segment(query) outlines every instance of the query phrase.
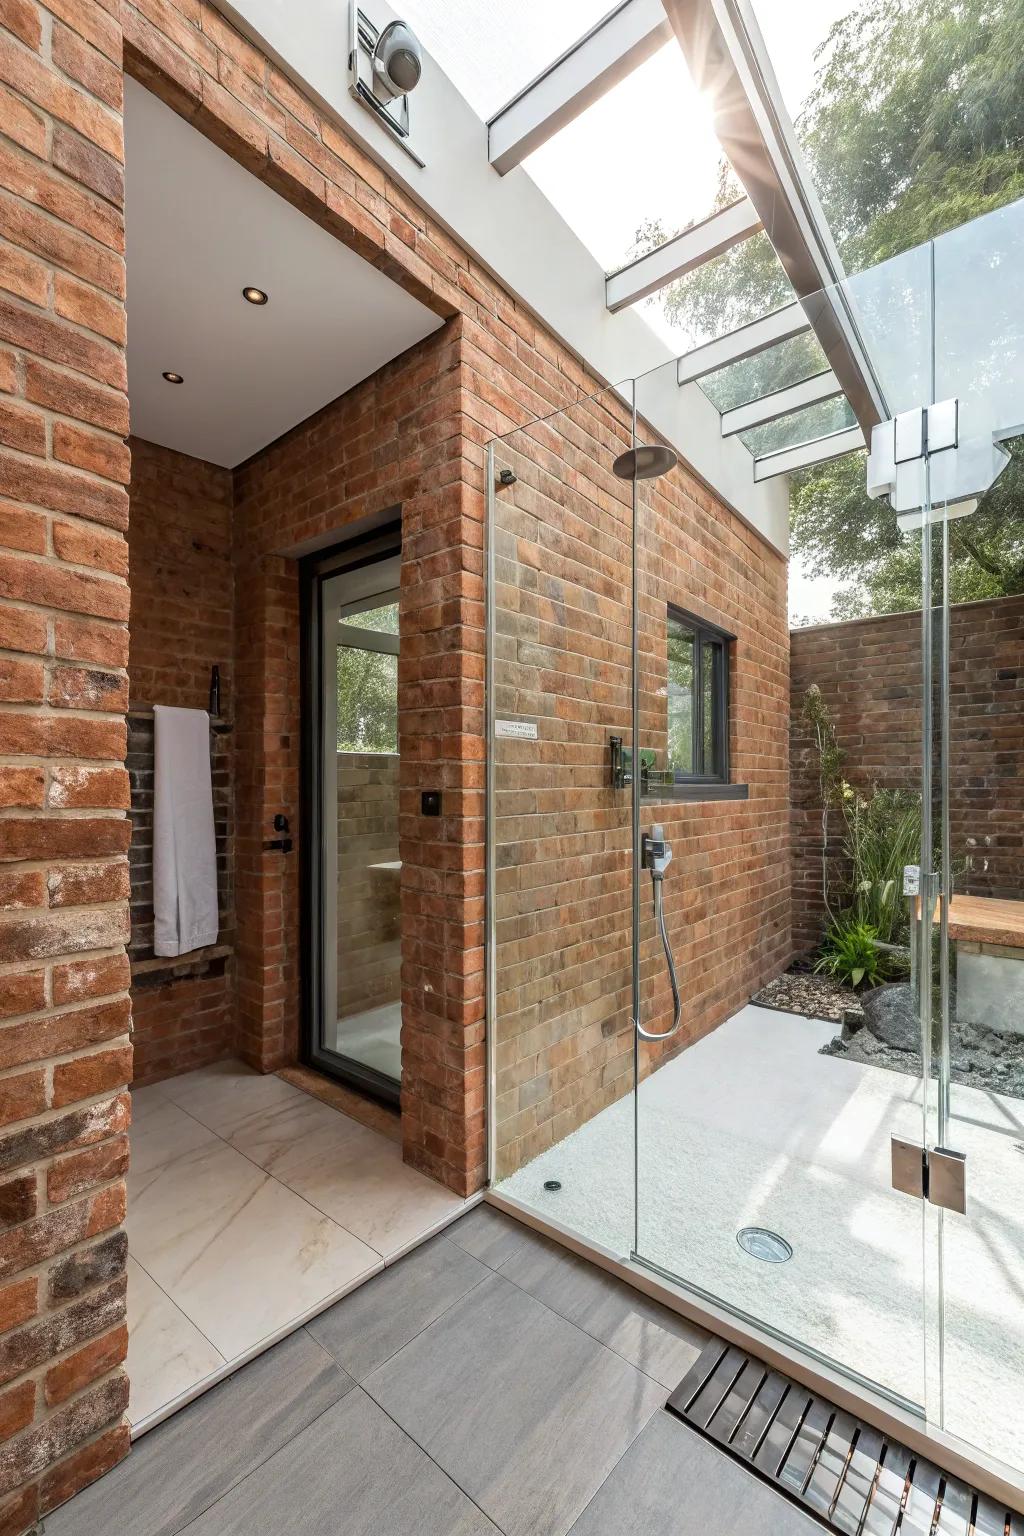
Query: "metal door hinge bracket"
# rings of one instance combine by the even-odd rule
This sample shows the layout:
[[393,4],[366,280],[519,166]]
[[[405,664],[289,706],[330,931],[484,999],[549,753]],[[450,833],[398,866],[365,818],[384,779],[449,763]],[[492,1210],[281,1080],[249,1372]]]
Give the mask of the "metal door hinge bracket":
[[918,1198],[924,1198],[934,1205],[966,1214],[966,1155],[941,1146],[929,1150],[918,1144],[893,1135],[891,1139],[892,1184],[894,1189]]

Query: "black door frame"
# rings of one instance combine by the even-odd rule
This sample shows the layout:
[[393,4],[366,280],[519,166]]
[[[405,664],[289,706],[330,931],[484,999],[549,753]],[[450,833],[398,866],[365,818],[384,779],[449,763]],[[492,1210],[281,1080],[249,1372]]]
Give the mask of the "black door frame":
[[401,553],[401,519],[300,560],[301,710],[300,858],[301,878],[301,1060],[318,1071],[390,1104],[399,1104],[400,1084],[394,1079],[325,1047],[320,1038],[323,980],[322,884],[324,880],[322,822],[322,763],[323,723],[321,661],[321,586],[328,577],[372,565]]

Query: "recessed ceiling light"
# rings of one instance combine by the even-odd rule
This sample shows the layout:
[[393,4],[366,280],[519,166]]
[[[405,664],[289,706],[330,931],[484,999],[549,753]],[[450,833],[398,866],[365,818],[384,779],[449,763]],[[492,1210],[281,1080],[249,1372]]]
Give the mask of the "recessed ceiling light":
[[183,383],[183,376],[176,372],[172,371],[164,371],[162,374],[163,379],[168,382],[174,384],[179,384]]
[[262,306],[268,303],[268,294],[263,290],[252,285],[243,287],[242,294],[246,301],[257,306]]

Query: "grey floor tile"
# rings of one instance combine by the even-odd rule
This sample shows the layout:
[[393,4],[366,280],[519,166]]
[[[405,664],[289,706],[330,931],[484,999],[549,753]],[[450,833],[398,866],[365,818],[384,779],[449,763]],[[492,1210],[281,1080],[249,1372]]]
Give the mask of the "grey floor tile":
[[501,1267],[499,1272],[562,1316],[608,1346],[672,1391],[700,1355],[709,1337],[706,1331],[667,1309],[620,1280],[539,1234],[531,1234],[531,1241],[523,1244]]
[[356,1380],[363,1380],[488,1275],[491,1270],[442,1235],[424,1245],[345,1298],[307,1325],[310,1333]]
[[358,1389],[328,1411],[188,1527],[188,1536],[324,1536],[326,1532],[347,1536],[501,1536],[474,1505],[377,1405]]
[[446,1229],[445,1236],[490,1268],[497,1269],[534,1235],[532,1229],[492,1206],[480,1204]]
[[562,1536],[662,1401],[664,1389],[622,1359],[499,1275],[491,1275],[365,1381],[366,1390],[426,1451],[508,1536]]
[[298,1331],[141,1439],[118,1467],[46,1519],[46,1536],[97,1536],[97,1532],[130,1532],[132,1536],[172,1536],[355,1387],[353,1381],[306,1332]]
[[691,1536],[820,1536],[821,1526],[667,1412],[659,1412],[634,1441],[573,1527],[570,1536]]

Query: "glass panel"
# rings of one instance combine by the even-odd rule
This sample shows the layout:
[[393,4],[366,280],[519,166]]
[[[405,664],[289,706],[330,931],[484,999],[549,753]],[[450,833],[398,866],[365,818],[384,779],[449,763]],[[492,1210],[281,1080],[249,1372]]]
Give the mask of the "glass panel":
[[784,341],[752,357],[740,360],[704,377],[698,382],[705,393],[719,411],[729,410],[823,372],[829,365],[813,332]]
[[719,186],[721,153],[706,103],[693,84],[678,43],[673,39],[523,162],[526,170],[594,257],[610,272],[708,215],[715,206]]
[[[753,321],[791,301],[794,295],[766,234],[760,232],[631,307],[680,354]],[[715,201],[721,207],[742,193],[737,183],[729,182],[726,193]],[[650,243],[640,242],[637,255],[650,248]]]
[[397,602],[375,606],[368,606],[372,600],[366,600],[367,606],[355,605],[352,611],[347,611],[338,617],[341,625],[384,634],[398,636],[399,608]]
[[706,640],[702,648],[703,682],[702,722],[703,728],[702,771],[707,775],[720,775],[721,767],[716,750],[716,724],[717,708],[716,699],[721,662],[721,645]]
[[338,712],[337,747],[339,753],[398,753],[397,655],[339,645],[337,649],[337,678]]
[[859,271],[1017,198],[1022,192],[1018,57],[1020,16],[1017,0],[993,0],[993,4],[869,5],[850,0],[754,0],[754,8],[783,96],[848,272]]
[[786,416],[739,434],[739,439],[756,458],[787,448],[802,444],[855,425],[857,419],[845,398],[840,397],[807,406]]
[[[640,871],[639,1019],[647,1035],[638,1041],[636,1253],[641,1261],[825,1361],[871,1381],[904,1404],[925,1404],[923,1206],[891,1188],[890,1135],[922,1138],[921,1057],[911,1050],[907,1075],[853,1052],[841,1015],[859,1009],[868,985],[859,958],[866,950],[873,979],[906,977],[909,961],[902,897],[894,902],[889,869],[918,860],[921,819],[920,605],[903,644],[917,663],[916,683],[892,692],[900,723],[886,729],[887,675],[873,665],[885,635],[865,643],[847,625],[807,633],[791,669],[784,572],[764,545],[731,545],[728,577],[721,581],[716,548],[665,477],[641,485],[636,535],[641,571],[641,725],[653,746],[654,712],[646,713],[650,634],[668,583],[679,603],[737,638],[730,648],[732,711],[730,789],[746,788],[746,798],[723,801],[716,785],[702,801],[658,800],[654,782],[643,803],[643,832],[660,825],[674,856],[665,869]],[[705,642],[701,670],[703,750],[714,760],[714,667],[722,652]],[[674,1002],[662,918],[681,997],[681,1024],[673,1034]],[[790,730],[797,869],[790,865]],[[772,1234],[781,1263],[766,1262],[763,1234]],[[802,710],[816,700],[821,737]],[[791,935],[789,911],[796,895],[800,936]],[[715,529],[727,537],[728,512],[716,508]],[[639,380],[636,410],[643,415],[649,383]],[[883,508],[894,539],[902,539],[893,513]],[[791,725],[790,680],[798,705]],[[789,969],[795,945],[802,963]]]
[[[320,807],[321,1017],[317,1049],[327,1065],[378,1091],[396,1088],[401,1076],[400,900],[398,706],[398,604],[381,601],[395,586],[398,560],[393,557],[374,565],[363,565],[325,577],[319,584],[322,672],[321,803]],[[381,635],[389,650],[378,650],[358,644],[360,634]]]
[[[493,1094],[489,1119],[494,1176],[500,1189],[623,1254],[633,1241],[631,792],[613,777],[613,741],[619,741],[632,771],[632,485],[615,474],[614,461],[632,445],[630,391],[606,391],[495,442],[489,507],[491,700],[499,732],[491,741],[493,988],[490,1017]],[[603,1110],[611,1136],[606,1155],[595,1161],[584,1138]],[[510,722],[537,737],[506,735]],[[501,471],[512,471],[513,483],[497,483]]]
[[694,758],[695,636],[693,630],[671,615],[668,622],[668,765],[674,776],[691,775],[698,771]]
[[485,6],[478,0],[409,0],[400,11],[417,33],[425,50],[434,58],[464,98],[483,120],[488,120],[598,22],[611,8],[607,0],[560,0],[556,7],[547,0],[489,0]]

